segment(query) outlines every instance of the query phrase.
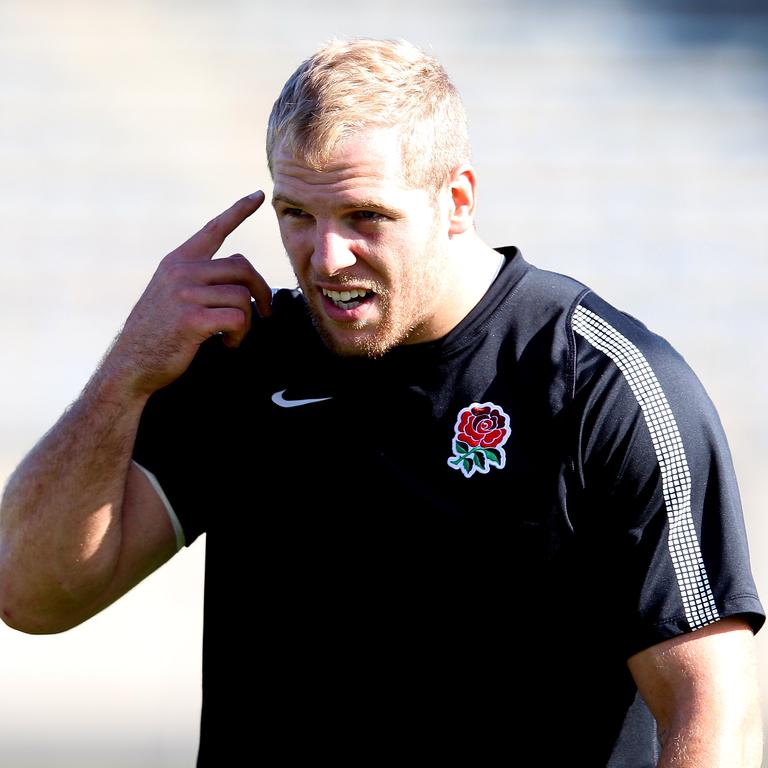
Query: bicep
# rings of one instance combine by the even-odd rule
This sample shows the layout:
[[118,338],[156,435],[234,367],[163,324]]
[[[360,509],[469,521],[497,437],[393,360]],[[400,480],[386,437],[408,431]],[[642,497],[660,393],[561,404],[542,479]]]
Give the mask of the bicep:
[[122,531],[123,541],[116,571],[117,589],[122,588],[122,594],[155,570],[173,556],[178,549],[177,536],[165,501],[161,496],[161,491],[136,464],[132,462],[128,473],[122,512]]
[[[666,759],[661,765],[742,766],[759,765],[761,748],[759,703],[754,642],[752,631],[743,619],[732,617],[716,622],[696,631],[662,642],[632,656],[628,664],[639,691],[657,721]],[[699,762],[689,762],[695,755]]]
[[132,461],[128,472],[121,513],[121,543],[119,555],[112,578],[107,587],[94,602],[87,607],[87,614],[80,618],[80,622],[102,610],[127,592],[172,557],[178,549],[176,532],[161,494],[141,469]]

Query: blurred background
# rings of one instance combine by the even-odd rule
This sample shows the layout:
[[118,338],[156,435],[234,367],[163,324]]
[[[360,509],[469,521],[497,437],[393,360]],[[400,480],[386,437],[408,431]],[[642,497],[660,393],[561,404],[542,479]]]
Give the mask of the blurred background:
[[[112,0],[0,0],[0,325],[6,335],[0,353],[0,482],[82,388],[162,256],[235,199],[257,188],[271,189],[263,152],[266,119],[277,92],[298,63],[330,36],[404,37],[433,52],[446,66],[465,96],[481,186],[479,229],[492,245],[517,244],[532,263],[575,276],[673,342],[705,382],[730,437],[751,537],[754,571],[764,601],[768,600],[768,522],[768,418],[766,408],[768,301],[768,3],[739,0],[558,1],[554,0],[398,0],[361,6],[339,1],[270,3],[253,0]],[[0,767],[193,766],[197,747],[204,542],[200,541],[91,622],[62,635],[30,638],[0,625]],[[270,209],[247,221],[226,243],[224,253],[246,253],[273,285],[293,285]],[[759,638],[764,698],[768,698],[768,629]],[[226,467],[226,452],[211,446],[211,461]]]

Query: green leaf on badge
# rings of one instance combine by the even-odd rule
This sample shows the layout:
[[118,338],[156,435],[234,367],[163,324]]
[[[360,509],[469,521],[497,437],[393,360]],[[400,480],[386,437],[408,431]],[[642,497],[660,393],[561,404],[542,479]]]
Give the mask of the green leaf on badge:
[[463,464],[465,472],[469,473],[471,471],[473,463],[471,458],[467,457],[466,456],[463,460]]
[[489,461],[501,465],[501,452],[493,448],[489,448],[484,450],[484,452],[488,460]]
[[469,451],[469,447],[467,443],[464,442],[457,439],[455,443],[456,450],[459,455],[464,455]]
[[480,451],[473,452],[473,458],[476,465],[479,469],[484,469],[486,465],[486,458],[484,452]]

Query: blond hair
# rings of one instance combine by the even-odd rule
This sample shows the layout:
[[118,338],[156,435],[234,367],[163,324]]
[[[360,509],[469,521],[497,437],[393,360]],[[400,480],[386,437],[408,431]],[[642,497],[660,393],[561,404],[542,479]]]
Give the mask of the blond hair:
[[301,64],[286,83],[271,112],[267,134],[267,156],[269,167],[273,173],[273,154],[280,145],[294,157],[319,170],[323,168],[339,145],[352,135],[368,128],[396,128],[399,132],[403,156],[404,179],[412,186],[437,192],[444,186],[451,172],[462,163],[468,161],[470,152],[465,112],[458,92],[439,62],[406,41],[361,39],[352,41],[333,40]]

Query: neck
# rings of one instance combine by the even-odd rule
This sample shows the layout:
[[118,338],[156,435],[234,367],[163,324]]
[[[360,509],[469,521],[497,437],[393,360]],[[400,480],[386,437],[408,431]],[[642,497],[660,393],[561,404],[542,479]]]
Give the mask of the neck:
[[503,258],[498,252],[482,241],[473,230],[461,236],[461,241],[457,243],[450,261],[453,271],[454,299],[456,303],[457,312],[461,314],[457,323],[471,311],[481,300],[493,282],[499,271]]
[[452,239],[446,264],[445,288],[441,295],[439,321],[434,324],[427,338],[438,338],[444,336],[460,323],[481,300],[493,282],[498,273],[502,257],[499,253],[484,243],[473,231]]

